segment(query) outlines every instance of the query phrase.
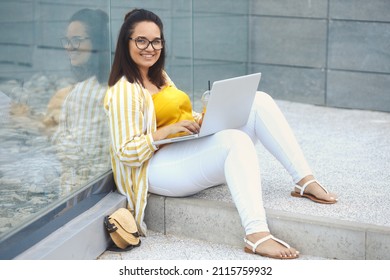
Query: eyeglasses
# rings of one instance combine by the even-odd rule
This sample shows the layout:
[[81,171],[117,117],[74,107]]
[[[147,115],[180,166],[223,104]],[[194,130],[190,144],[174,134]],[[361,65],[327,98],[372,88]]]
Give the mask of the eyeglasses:
[[78,49],[80,46],[81,42],[86,40],[90,38],[89,37],[73,36],[75,37],[71,37],[70,39],[66,37],[64,37],[60,39],[63,47],[66,48],[70,45],[75,49]]
[[138,37],[134,38],[129,38],[129,40],[133,40],[135,43],[137,48],[141,50],[145,50],[146,49],[151,45],[154,50],[160,50],[162,49],[164,44],[164,40],[159,38],[150,41],[144,37]]

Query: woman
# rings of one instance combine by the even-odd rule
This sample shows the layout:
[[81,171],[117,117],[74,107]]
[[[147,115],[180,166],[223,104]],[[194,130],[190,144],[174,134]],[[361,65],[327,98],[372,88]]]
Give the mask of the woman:
[[158,147],[152,142],[181,133],[196,133],[200,127],[201,115],[192,111],[190,100],[186,94],[177,89],[164,70],[165,55],[163,25],[159,17],[150,11],[139,9],[127,13],[119,34],[115,56],[108,83],[109,87],[105,99],[105,108],[108,115],[111,133],[111,161],[115,180],[118,190],[127,197],[128,203],[142,232],[146,230],[143,219],[148,191],[157,194],[168,196],[188,196],[212,186],[226,182],[232,195],[246,233],[246,251],[274,258],[296,258],[300,253],[284,242],[273,237],[269,232],[262,200],[259,165],[254,143],[260,140],[284,165],[297,183],[293,196],[306,196],[324,203],[333,203],[337,200],[319,185],[313,176],[283,116],[272,99],[264,93],[258,93],[247,125],[239,130],[225,130],[208,137]]

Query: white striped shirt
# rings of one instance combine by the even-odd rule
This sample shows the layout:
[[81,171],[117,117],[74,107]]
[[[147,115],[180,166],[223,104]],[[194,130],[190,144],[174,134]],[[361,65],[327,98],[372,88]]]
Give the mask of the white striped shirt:
[[152,133],[156,131],[156,120],[153,102],[151,95],[139,84],[128,82],[126,78],[122,77],[116,84],[108,89],[104,101],[104,107],[108,116],[111,135],[111,144],[110,148],[112,168],[116,185],[119,192],[127,197],[128,207],[132,212],[137,223],[141,231],[146,234],[146,226],[143,222],[145,208],[147,203],[148,183],[147,169],[149,161],[157,149],[152,143]]

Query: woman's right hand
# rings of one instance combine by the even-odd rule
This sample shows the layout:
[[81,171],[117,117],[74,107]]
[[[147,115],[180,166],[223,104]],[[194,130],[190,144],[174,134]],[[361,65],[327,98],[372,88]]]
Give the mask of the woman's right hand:
[[159,129],[154,133],[153,134],[153,138],[155,141],[164,139],[170,136],[171,135],[180,133],[189,134],[195,134],[199,132],[200,127],[198,123],[194,121],[187,120],[183,120],[176,123],[169,125],[163,127]]
[[24,104],[16,103],[12,103],[10,107],[10,114],[17,117],[26,117],[29,115],[30,111],[30,107]]

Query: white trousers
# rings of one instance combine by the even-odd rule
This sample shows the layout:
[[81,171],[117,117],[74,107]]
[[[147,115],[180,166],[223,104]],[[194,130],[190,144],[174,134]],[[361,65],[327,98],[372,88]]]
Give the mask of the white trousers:
[[245,126],[239,129],[224,130],[213,135],[194,140],[175,143],[165,146],[158,150],[151,160],[148,172],[149,184],[149,192],[165,196],[178,197],[188,196],[213,186],[226,183],[228,186],[241,219],[242,226],[247,234],[263,231],[269,231],[262,199],[262,193],[260,171],[257,152],[254,145],[259,141],[264,145],[287,170],[295,183],[312,173],[291,129],[279,108],[272,98],[267,93],[257,92],[248,122]]

